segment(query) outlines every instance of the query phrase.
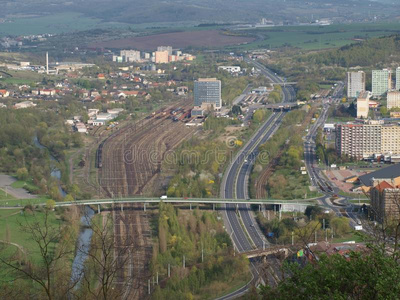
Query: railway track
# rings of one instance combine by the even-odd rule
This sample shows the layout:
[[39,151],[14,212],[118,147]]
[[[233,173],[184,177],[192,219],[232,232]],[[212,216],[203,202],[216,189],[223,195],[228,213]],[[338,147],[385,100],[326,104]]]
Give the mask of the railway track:
[[138,195],[142,194],[145,187],[156,175],[160,173],[161,165],[167,151],[173,150],[182,140],[192,135],[196,131],[192,128],[187,128],[183,122],[179,122],[173,120],[171,115],[167,114],[149,119],[145,119],[141,125],[134,127],[130,126],[112,135],[99,147],[97,155],[97,166],[99,170],[101,185],[106,194],[111,197]]

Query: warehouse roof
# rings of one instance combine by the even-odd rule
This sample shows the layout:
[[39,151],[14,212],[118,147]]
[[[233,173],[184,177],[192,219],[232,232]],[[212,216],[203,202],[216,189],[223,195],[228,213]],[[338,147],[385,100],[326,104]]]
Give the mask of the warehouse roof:
[[379,179],[393,179],[399,177],[400,177],[400,164],[397,164],[390,166],[364,175],[359,177],[360,182],[364,185],[366,186],[370,186],[372,185],[371,180],[372,178]]

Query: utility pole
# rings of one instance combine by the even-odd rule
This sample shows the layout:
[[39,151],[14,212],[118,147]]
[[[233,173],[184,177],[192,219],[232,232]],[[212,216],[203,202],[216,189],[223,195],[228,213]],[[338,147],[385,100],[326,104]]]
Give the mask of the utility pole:
[[317,243],[317,231],[315,231],[315,243]]
[[292,247],[294,244],[294,233],[293,230],[291,235],[292,237]]
[[168,264],[168,278],[170,278],[170,264]]
[[183,267],[185,270],[185,254],[183,257]]

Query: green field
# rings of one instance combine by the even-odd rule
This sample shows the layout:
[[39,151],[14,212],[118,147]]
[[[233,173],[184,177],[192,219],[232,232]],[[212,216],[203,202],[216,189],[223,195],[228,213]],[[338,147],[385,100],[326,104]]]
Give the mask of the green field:
[[16,18],[7,23],[0,23],[0,35],[20,35],[39,34],[50,33],[55,34],[94,29],[105,28],[126,27],[127,25],[120,23],[103,23],[98,19],[86,17],[78,13],[60,13],[46,16],[36,17]]
[[13,196],[8,193],[6,195],[6,192],[2,189],[0,189],[0,201],[5,200],[15,200],[15,198]]
[[[26,221],[31,222],[43,222],[44,213],[40,212],[31,213],[25,212],[21,210],[8,210],[0,210],[0,240],[3,241],[7,240],[8,237],[10,242],[15,243],[19,245],[24,249],[29,250],[35,249],[35,243],[31,237],[25,232],[21,231],[20,223],[25,225]],[[49,220],[52,224],[58,224],[59,222],[56,218],[55,214],[51,212]],[[34,259],[38,259],[38,253],[32,252]]]
[[351,24],[320,26],[290,26],[274,27],[254,29],[240,30],[245,34],[250,34],[258,37],[260,39],[252,43],[236,47],[243,50],[248,50],[260,48],[267,48],[272,49],[286,46],[300,48],[306,50],[315,50],[339,47],[356,42],[352,39],[362,39],[390,35],[400,33],[400,23],[384,23],[376,24],[366,23],[364,24]]

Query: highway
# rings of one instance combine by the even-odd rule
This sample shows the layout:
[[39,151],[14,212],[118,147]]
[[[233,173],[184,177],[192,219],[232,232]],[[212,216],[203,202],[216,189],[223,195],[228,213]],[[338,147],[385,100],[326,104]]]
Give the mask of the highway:
[[[228,167],[224,175],[221,186],[221,198],[248,199],[248,181],[251,170],[258,153],[259,146],[267,141],[275,132],[279,127],[286,112],[273,112],[269,118],[265,121],[242,149],[238,153]],[[235,205],[227,204],[223,215],[225,226],[233,241],[236,249],[240,252],[249,251],[253,249],[263,249],[263,247],[268,246],[268,242],[264,236],[255,220],[249,204],[240,204],[237,213]],[[277,76],[258,62],[245,58],[245,61],[254,65],[263,75],[267,77],[273,82],[281,83],[282,79]],[[292,86],[282,87],[282,102],[290,102],[295,101],[296,97],[295,91]],[[231,299],[240,296],[250,287],[247,285],[240,289],[224,297],[218,298],[221,300]],[[255,263],[251,262],[251,269],[253,276],[253,280],[258,280],[258,273]]]
[[[348,217],[352,227],[355,227],[360,220],[353,214],[353,206],[349,205],[344,207],[340,207],[333,205],[329,199],[333,196],[339,194],[339,189],[331,184],[329,182],[324,176],[321,171],[322,171],[318,166],[316,155],[316,143],[315,139],[319,128],[324,125],[327,119],[330,106],[335,103],[339,103],[343,94],[344,84],[343,82],[339,82],[334,91],[331,99],[323,99],[323,105],[321,114],[315,123],[311,127],[305,139],[304,148],[304,154],[307,171],[310,177],[311,183],[317,190],[323,194],[319,199],[320,204],[325,207],[329,207],[336,215]],[[347,196],[342,198],[348,200]]]

